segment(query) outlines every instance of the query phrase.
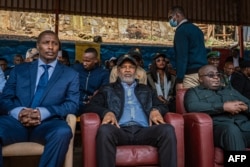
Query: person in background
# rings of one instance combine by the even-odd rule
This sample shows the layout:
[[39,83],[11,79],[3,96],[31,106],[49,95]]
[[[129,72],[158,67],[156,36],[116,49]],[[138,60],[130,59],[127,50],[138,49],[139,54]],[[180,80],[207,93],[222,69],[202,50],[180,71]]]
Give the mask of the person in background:
[[62,167],[65,160],[65,158],[72,135],[72,131],[65,119],[68,114],[75,114],[78,108],[79,96],[79,74],[70,68],[63,65],[56,60],[59,48],[59,39],[56,33],[49,30],[47,30],[40,33],[37,39],[37,48],[40,54],[38,60],[18,65],[12,70],[9,78],[6,83],[2,93],[0,96],[0,151],[0,166],[3,167],[2,147],[11,144],[19,142],[36,142],[44,145],[44,151],[40,158],[39,167]]
[[242,94],[243,95],[249,99],[250,99],[250,78],[249,80],[250,74],[250,61],[242,61],[240,64],[240,71],[237,71],[232,74],[231,79],[231,83],[232,87]]
[[244,59],[240,57],[239,50],[236,48],[232,48],[230,53],[229,57],[226,58],[225,62],[232,62],[236,71],[240,71],[240,64]]
[[176,76],[176,71],[173,67],[169,59],[170,58],[165,57],[167,58],[165,58],[168,70],[168,73],[172,75]]
[[206,51],[203,32],[196,26],[187,20],[184,11],[182,7],[178,6],[175,6],[170,9],[168,16],[169,16],[169,22],[171,26],[176,28],[174,39],[174,48],[176,60],[176,90],[180,89],[193,87],[199,84],[198,73],[198,69],[203,66],[207,64]]
[[159,163],[161,167],[177,167],[177,144],[174,129],[171,125],[164,122],[163,116],[168,110],[167,106],[160,102],[155,93],[151,88],[144,84],[140,84],[135,78],[137,65],[137,61],[132,56],[125,54],[118,59],[117,64],[118,79],[115,83],[111,83],[102,87],[95,96],[91,99],[89,104],[86,106],[86,110],[90,112],[97,112],[102,120],[101,125],[98,130],[96,138],[97,162],[97,167],[115,167],[116,155],[116,146],[123,145],[150,145],[155,147],[158,149]]
[[[142,55],[139,49],[137,48],[133,48],[127,53],[131,56],[135,59],[136,59],[137,64],[136,75],[136,79],[140,80],[139,81],[139,83],[146,84],[147,84],[147,72],[143,69],[141,65],[143,64]],[[117,70],[117,66],[114,66],[111,71],[110,73],[109,82],[111,83],[116,82],[116,81],[118,77]]]
[[166,55],[161,53],[156,53],[153,58],[151,69],[147,74],[148,84],[153,90],[157,92],[158,98],[162,103],[168,105],[168,107],[171,109],[169,110],[175,112],[175,105],[174,101],[175,97],[175,92],[174,88],[175,84],[175,76],[170,74],[168,71],[168,67],[167,62]]
[[235,70],[234,66],[232,62],[225,62],[223,70],[222,82],[225,83],[222,85],[226,86],[227,85],[231,85],[231,77]]
[[227,86],[223,87],[220,83],[220,74],[215,66],[211,65],[207,65],[202,67],[199,71],[199,77],[200,85],[193,88],[188,89],[184,97],[184,103],[185,107],[188,112],[192,112],[205,113],[210,115],[213,121],[213,131],[214,143],[216,147],[219,147],[226,151],[243,151],[250,146],[250,122],[249,118],[250,106],[250,102],[247,98],[242,95],[231,86]]
[[108,67],[109,65],[109,70],[110,72],[115,65],[116,67],[117,59],[116,57],[115,57],[111,57],[109,60],[108,65],[109,63]]
[[15,65],[16,65],[20,64],[24,62],[24,60],[22,56],[23,55],[17,54],[14,56],[13,63]]
[[0,94],[1,94],[6,82],[6,80],[3,72],[1,68],[0,69]]
[[25,62],[29,62],[36,61],[37,60],[39,56],[39,52],[37,48],[31,48],[27,50],[25,58]]
[[9,78],[10,72],[12,68],[8,66],[8,62],[7,59],[3,58],[0,58],[0,66],[4,74],[6,80]]
[[58,61],[67,66],[70,66],[70,61],[68,53],[66,50],[60,50],[58,53],[58,58],[57,56]]
[[101,86],[102,86],[109,83],[109,74],[108,70],[104,69],[99,65],[98,54],[97,50],[94,48],[89,47],[85,50],[82,56],[82,63],[80,64],[75,64],[71,67],[78,72],[80,77],[80,105],[79,110],[77,115],[81,115],[83,112],[85,104],[87,104],[92,97],[94,96]]
[[115,57],[111,57],[110,59],[105,61],[104,63],[105,67],[105,69],[108,69],[110,73],[111,71],[112,70],[115,65],[116,67],[117,58]]
[[213,65],[217,68],[219,68],[220,58],[220,52],[218,51],[211,51],[207,54],[207,58],[208,64]]

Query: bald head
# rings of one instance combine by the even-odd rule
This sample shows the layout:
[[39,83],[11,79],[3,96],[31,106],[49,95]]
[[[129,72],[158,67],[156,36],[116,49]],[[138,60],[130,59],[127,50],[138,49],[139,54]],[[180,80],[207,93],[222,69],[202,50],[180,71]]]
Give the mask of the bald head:
[[204,65],[206,66],[202,66],[199,70],[198,72],[199,76],[202,75],[206,74],[207,72],[213,69],[216,69],[214,70],[218,71],[216,67],[212,65]]
[[201,85],[208,89],[215,90],[219,89],[220,85],[220,74],[215,66],[211,65],[206,65],[202,67],[201,67],[198,72],[199,76],[200,85]]

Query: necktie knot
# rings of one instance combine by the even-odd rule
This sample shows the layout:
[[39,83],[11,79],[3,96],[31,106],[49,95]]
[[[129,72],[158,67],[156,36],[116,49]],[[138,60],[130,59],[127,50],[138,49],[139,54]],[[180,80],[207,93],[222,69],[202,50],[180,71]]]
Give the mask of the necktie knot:
[[40,65],[43,67],[45,71],[49,71],[48,70],[51,66],[46,64],[42,64],[44,65]]

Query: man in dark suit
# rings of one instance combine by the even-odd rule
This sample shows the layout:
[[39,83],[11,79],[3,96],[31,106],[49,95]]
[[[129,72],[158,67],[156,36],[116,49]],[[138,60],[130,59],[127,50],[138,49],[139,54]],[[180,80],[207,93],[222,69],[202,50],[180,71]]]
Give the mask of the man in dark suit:
[[232,48],[231,51],[230,55],[226,58],[225,62],[232,62],[234,66],[236,71],[240,71],[240,64],[244,59],[240,57],[239,52],[239,50],[235,48]]
[[[59,48],[59,37],[52,31],[47,30],[43,32],[38,36],[37,43],[37,48],[39,51],[39,59],[33,62],[17,65],[12,71],[4,89],[0,97],[0,149],[3,146],[19,142],[31,141],[43,144],[45,149],[41,157],[39,167],[61,167],[63,164],[70,140],[72,136],[71,128],[70,128],[65,120],[66,115],[71,114],[75,114],[78,108],[79,96],[79,78],[77,73],[68,67],[61,64],[56,60]],[[0,155],[0,166],[3,166],[3,162],[2,155]]]
[[250,146],[250,122],[249,118],[250,108],[250,103],[248,99],[242,95],[237,91],[230,86],[221,86],[220,77],[221,75],[216,67],[212,65],[206,65],[201,68],[198,73],[199,77],[200,85],[190,89],[186,92],[184,100],[185,107],[188,112],[199,112],[206,113],[210,115],[213,121],[213,130],[214,142],[215,146],[219,147],[227,151],[242,151]]
[[232,87],[242,94],[244,96],[250,99],[250,78],[249,80],[250,74],[250,61],[245,61],[247,60],[240,62],[240,71],[237,71],[232,74],[231,79],[231,83]]

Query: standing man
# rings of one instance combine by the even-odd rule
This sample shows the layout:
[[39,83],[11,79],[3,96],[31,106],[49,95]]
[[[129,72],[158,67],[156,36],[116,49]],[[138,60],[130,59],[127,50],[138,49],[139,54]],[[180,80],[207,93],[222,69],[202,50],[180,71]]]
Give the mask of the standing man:
[[[75,114],[78,108],[79,96],[79,78],[77,72],[59,63],[56,58],[59,50],[59,38],[53,31],[47,30],[39,34],[37,41],[37,48],[39,52],[39,59],[35,61],[18,65],[13,69],[0,97],[0,147],[19,142],[36,142],[44,145],[44,151],[40,159],[39,167],[62,167],[69,144],[72,137],[71,129],[65,120],[65,117],[69,114]],[[0,149],[0,166],[3,166],[3,160]]]
[[172,7],[169,13],[169,21],[171,26],[176,28],[174,39],[174,47],[176,58],[176,70],[177,74],[176,79],[176,90],[180,89],[193,87],[199,84],[198,77],[198,69],[203,66],[207,64],[206,51],[204,41],[204,35],[202,31],[196,26],[190,22],[186,19],[185,14],[183,8],[179,6],[174,6],[176,7]]
[[80,81],[80,106],[77,115],[81,115],[83,111],[85,104],[89,102],[93,95],[97,92],[100,87],[104,85],[109,83],[109,71],[106,69],[104,69],[99,65],[98,54],[97,50],[94,48],[87,48],[84,52],[82,58],[82,64],[77,64],[73,65],[73,69],[74,69],[79,73]]
[[169,110],[162,102],[161,104],[154,91],[144,84],[140,84],[135,79],[137,64],[136,60],[131,55],[123,55],[118,59],[117,66],[117,71],[118,77],[117,81],[105,86],[92,98],[88,107],[86,110],[97,112],[102,119],[102,124],[98,130],[96,138],[97,148],[97,167],[115,167],[116,146],[121,145],[133,144],[138,145],[151,145],[158,148],[159,156],[159,162],[161,167],[177,167],[177,153],[176,138],[174,128],[170,125],[165,123],[162,116]]

